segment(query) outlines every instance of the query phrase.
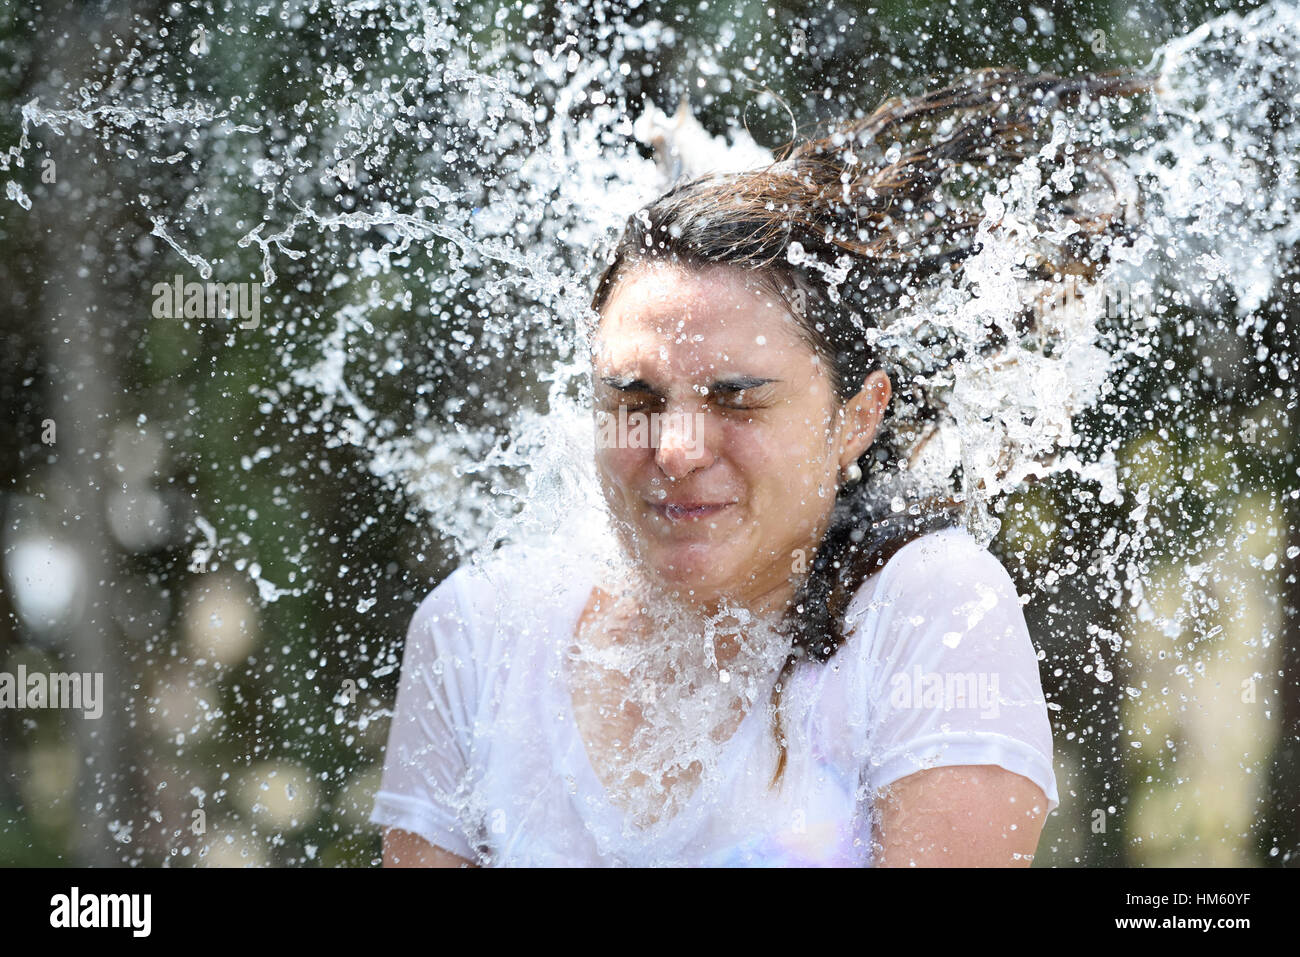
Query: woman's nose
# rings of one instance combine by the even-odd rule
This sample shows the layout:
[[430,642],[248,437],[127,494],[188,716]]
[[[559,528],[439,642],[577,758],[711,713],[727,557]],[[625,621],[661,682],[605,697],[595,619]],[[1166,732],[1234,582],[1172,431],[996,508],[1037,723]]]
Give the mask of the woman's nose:
[[705,468],[712,464],[714,458],[706,441],[704,414],[678,411],[661,414],[655,458],[658,466],[670,479],[681,479],[696,469]]

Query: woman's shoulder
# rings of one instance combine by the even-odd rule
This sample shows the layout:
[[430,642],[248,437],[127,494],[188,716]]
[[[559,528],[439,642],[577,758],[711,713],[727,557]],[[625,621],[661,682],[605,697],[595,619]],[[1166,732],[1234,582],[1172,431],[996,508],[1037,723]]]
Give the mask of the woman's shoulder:
[[912,626],[959,618],[975,624],[992,613],[992,617],[1018,624],[1023,622],[1020,597],[1010,574],[994,554],[963,526],[950,526],[923,534],[900,547],[880,570],[863,581],[846,614],[846,625],[855,630],[873,615],[879,626],[899,618]]
[[901,547],[880,571],[863,582],[845,615],[845,630],[858,639],[858,653],[864,668],[885,660],[920,653],[937,660],[945,655],[975,653],[980,649],[1037,658],[1023,610],[1023,600],[1011,576],[997,557],[965,528],[954,527],[926,533]]
[[966,564],[972,563],[989,567],[1001,565],[986,546],[982,545],[976,537],[962,525],[951,525],[928,532],[915,538],[901,547],[890,562],[898,568],[914,568],[919,565],[950,561],[956,561]]

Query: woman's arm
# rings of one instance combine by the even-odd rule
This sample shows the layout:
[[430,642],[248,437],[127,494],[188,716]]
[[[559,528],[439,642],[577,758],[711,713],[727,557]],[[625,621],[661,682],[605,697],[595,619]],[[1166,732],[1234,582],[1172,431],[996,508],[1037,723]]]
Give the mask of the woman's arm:
[[383,837],[383,866],[400,868],[415,867],[473,867],[477,866],[464,858],[432,844],[423,838],[410,832],[393,828],[385,830]]
[[961,765],[935,768],[907,775],[879,792],[876,801],[881,815],[877,865],[887,867],[1028,867],[1032,861],[1047,813],[1047,800],[1042,790],[1027,778],[994,765]]

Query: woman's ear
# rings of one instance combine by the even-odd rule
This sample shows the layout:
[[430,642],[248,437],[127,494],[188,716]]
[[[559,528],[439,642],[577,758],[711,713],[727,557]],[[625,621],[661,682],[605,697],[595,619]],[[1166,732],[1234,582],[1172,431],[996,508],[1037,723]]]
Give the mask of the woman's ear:
[[845,469],[863,455],[873,442],[892,395],[892,385],[888,376],[884,371],[878,370],[868,375],[861,390],[846,403],[840,431],[840,468]]

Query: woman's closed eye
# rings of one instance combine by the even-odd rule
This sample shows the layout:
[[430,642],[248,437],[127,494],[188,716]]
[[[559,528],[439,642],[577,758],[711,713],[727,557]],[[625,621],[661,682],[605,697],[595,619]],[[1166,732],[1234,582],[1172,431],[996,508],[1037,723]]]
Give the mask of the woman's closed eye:
[[[723,411],[752,412],[770,405],[773,399],[772,390],[774,380],[746,376],[733,380],[726,380],[714,383],[712,387],[695,389],[703,398],[703,411],[715,408]],[[600,399],[600,408],[610,414],[660,411],[665,405],[665,398],[657,391],[641,388],[642,383],[608,378],[602,383],[607,387]]]
[[707,404],[729,411],[756,411],[770,404],[772,398],[770,382],[752,385],[726,384],[715,387],[707,398]]

